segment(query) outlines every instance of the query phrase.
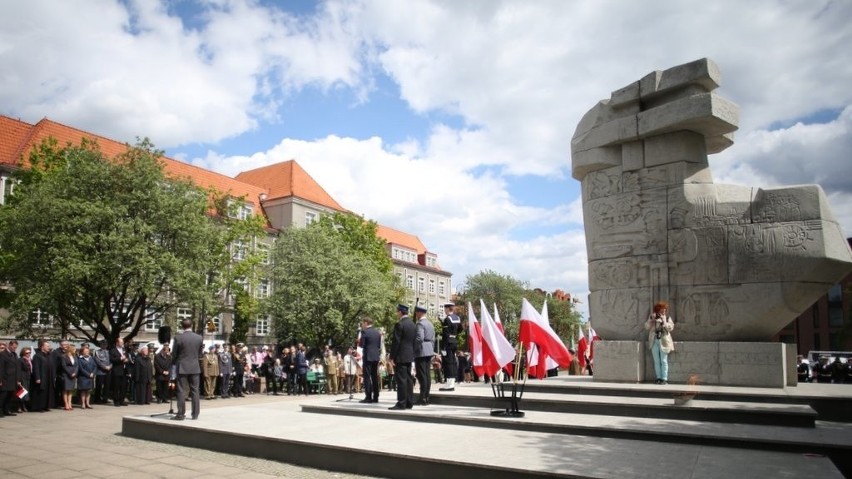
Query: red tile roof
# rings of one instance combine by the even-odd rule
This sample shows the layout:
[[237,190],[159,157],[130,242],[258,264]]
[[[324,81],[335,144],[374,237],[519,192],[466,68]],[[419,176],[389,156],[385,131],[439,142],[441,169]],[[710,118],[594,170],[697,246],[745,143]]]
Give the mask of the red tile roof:
[[419,255],[427,252],[427,251],[424,245],[417,236],[407,233],[382,225],[378,225],[377,230],[377,235],[385,239],[387,243],[399,245],[416,251]]
[[270,199],[293,197],[301,198],[337,211],[345,212],[346,210],[321,187],[295,160],[290,160],[278,163],[239,173],[235,178],[241,181],[267,189]]
[[[268,199],[297,197],[334,210],[344,212],[348,211],[335,200],[294,160],[286,161],[243,172],[233,178],[173,159],[162,156],[165,172],[175,178],[187,179],[204,188],[211,188],[234,197],[243,197],[258,214],[259,196],[266,193]],[[65,125],[45,118],[33,125],[0,114],[0,165],[17,166],[22,158],[26,166],[30,151],[48,137],[54,137],[60,146],[79,143],[82,138],[95,140],[106,157],[113,157],[126,151],[126,144]],[[378,224],[377,234],[391,244],[399,245],[413,250],[420,254],[428,253],[424,245],[417,236]]]
[[[22,157],[25,165],[31,150],[40,144],[42,140],[51,137],[55,138],[60,146],[68,144],[79,144],[82,138],[95,140],[106,157],[114,157],[126,151],[127,145],[120,142],[71,127],[48,119],[42,119],[35,126],[0,115],[0,164],[16,165]],[[261,193],[266,193],[265,189],[233,179],[227,176],[166,157],[161,157],[165,172],[175,178],[189,179],[202,188],[212,188],[235,197],[243,197],[256,209],[259,204],[258,197]]]

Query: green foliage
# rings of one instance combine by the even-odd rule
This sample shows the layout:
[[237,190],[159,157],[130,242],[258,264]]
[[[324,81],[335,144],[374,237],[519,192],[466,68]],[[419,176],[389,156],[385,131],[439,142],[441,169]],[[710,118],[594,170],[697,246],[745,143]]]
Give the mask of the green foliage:
[[486,270],[467,277],[461,299],[463,307],[457,308],[460,316],[467,318],[467,302],[471,303],[477,318],[481,318],[480,299],[484,301],[489,313],[493,316],[495,302],[507,337],[512,342],[517,341],[522,300],[524,297],[540,312],[546,299],[548,305],[548,314],[551,325],[556,333],[562,338],[566,345],[570,345],[570,338],[575,337],[577,327],[579,327],[581,315],[574,308],[573,302],[557,300],[539,290],[529,289],[527,283],[507,275],[502,275],[490,270]]
[[274,289],[267,306],[273,317],[273,331],[280,341],[290,342],[297,341],[319,348],[329,340],[338,345],[349,345],[354,341],[360,318],[365,315],[377,318],[386,312],[394,300],[393,274],[380,271],[373,259],[357,250],[336,230],[323,227],[311,227],[303,229],[291,228],[282,231],[273,251],[273,267]]
[[92,341],[102,338],[111,341],[122,335],[127,339],[133,338],[147,322],[179,304],[197,304],[207,295],[207,274],[220,260],[227,236],[210,220],[208,194],[188,182],[167,178],[159,161],[160,154],[146,138],[113,160],[107,160],[94,142],[83,141],[79,146],[68,145],[59,149],[55,141],[45,141],[30,156],[31,169],[21,173],[21,182],[8,204],[0,209],[0,278],[13,286],[9,317],[2,326],[19,334],[35,334],[30,328],[29,312],[39,308],[50,312],[59,323],[60,335],[82,336]]

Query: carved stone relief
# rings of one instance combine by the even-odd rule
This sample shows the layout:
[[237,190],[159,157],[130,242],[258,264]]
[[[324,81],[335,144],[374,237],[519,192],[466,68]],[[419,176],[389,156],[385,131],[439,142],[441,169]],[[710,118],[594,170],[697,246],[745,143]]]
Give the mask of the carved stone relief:
[[572,173],[582,184],[589,267],[590,310],[597,332],[608,340],[644,340],[643,324],[654,301],[667,300],[676,323],[675,339],[681,341],[764,341],[784,326],[852,268],[852,254],[819,186],[802,186],[765,189],[713,183],[706,156],[731,146],[738,119],[737,107],[713,93],[720,81],[718,68],[709,60],[703,59],[649,75],[597,104],[580,122],[572,140]]

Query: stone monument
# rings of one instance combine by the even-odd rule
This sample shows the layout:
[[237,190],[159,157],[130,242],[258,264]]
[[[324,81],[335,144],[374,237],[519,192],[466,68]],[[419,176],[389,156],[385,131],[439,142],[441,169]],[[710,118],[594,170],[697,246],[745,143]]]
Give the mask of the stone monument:
[[794,383],[795,348],[766,342],[852,269],[852,253],[819,185],[766,188],[714,184],[706,156],[731,146],[738,121],[738,107],[714,93],[721,81],[718,67],[707,58],[653,73],[612,93],[611,98],[598,103],[581,120],[572,139],[572,175],[581,182],[589,268],[590,314],[597,332],[605,341],[595,347],[595,380],[641,381],[645,378],[646,336],[643,327],[655,300],[667,300],[675,322],[676,352],[670,358],[670,378],[675,382],[697,374],[703,383],[783,386]]

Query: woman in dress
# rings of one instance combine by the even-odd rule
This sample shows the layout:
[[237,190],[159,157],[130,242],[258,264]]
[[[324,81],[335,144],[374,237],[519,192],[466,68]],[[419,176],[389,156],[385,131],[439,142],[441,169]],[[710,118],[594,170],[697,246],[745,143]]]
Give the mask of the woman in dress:
[[661,301],[654,305],[652,314],[649,317],[645,324],[645,329],[649,331],[649,337],[648,342],[653,358],[656,377],[655,383],[664,385],[668,383],[668,354],[674,350],[673,342],[671,332],[674,327],[674,323],[671,317],[668,316],[668,303]]
[[76,349],[73,345],[69,345],[66,349],[65,353],[62,358],[62,387],[63,385],[62,396],[65,410],[70,411],[73,409],[72,404],[72,395],[75,388],[78,375],[78,362],[76,356]]
[[94,359],[91,355],[88,343],[84,343],[81,347],[81,355],[77,358],[78,366],[77,388],[82,409],[92,409],[90,402],[90,393],[94,386],[96,371],[97,373],[97,365]]

